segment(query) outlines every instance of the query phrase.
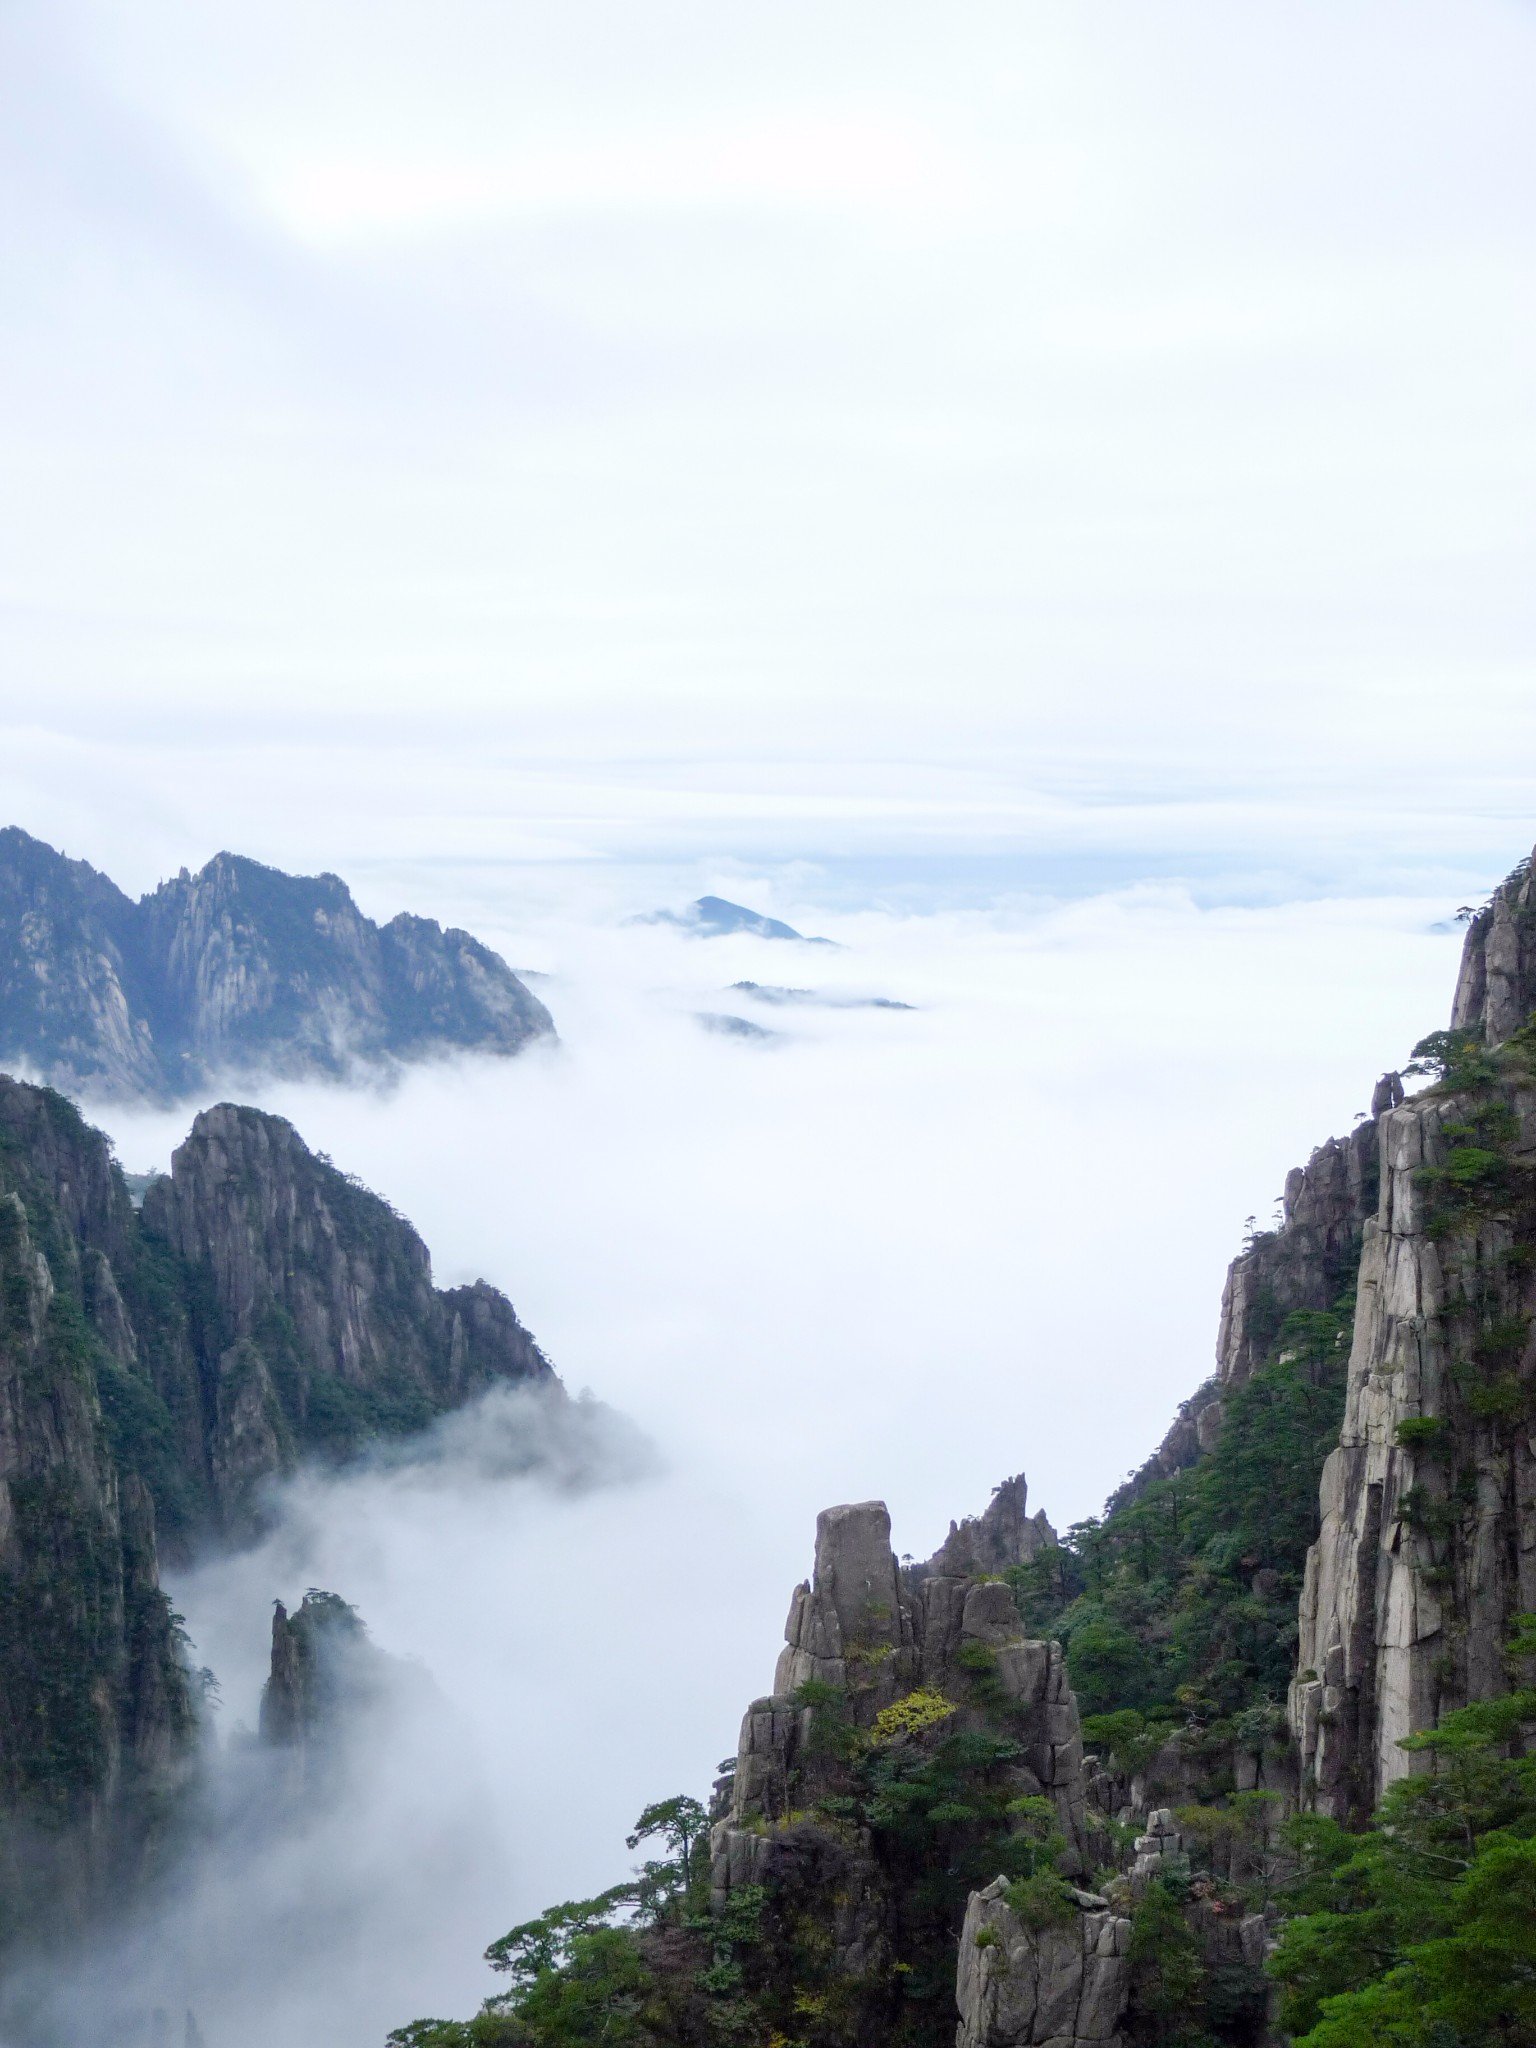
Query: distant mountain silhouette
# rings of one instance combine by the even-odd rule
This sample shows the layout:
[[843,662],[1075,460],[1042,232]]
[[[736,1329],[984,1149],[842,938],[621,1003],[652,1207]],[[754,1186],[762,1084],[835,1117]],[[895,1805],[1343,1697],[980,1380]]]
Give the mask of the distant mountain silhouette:
[[697,1022],[712,1034],[759,1042],[781,1040],[784,1034],[741,1017],[726,1013],[700,1012],[695,1014]]
[[800,988],[761,984],[751,980],[742,980],[731,985],[731,992],[743,994],[756,1001],[777,1006],[798,1005],[840,1009],[865,1008],[911,1012],[916,1006],[892,998],[854,995]]
[[223,851],[194,876],[185,870],[136,903],[84,861],[72,860],[14,826],[0,830],[0,1057],[69,1092],[166,1101],[203,1089],[214,1076],[245,1071],[338,1078],[458,1049],[510,1054],[554,1029],[547,1010],[495,953],[466,933],[405,913],[381,927],[362,914],[338,876],[297,877]]
[[681,912],[663,910],[637,921],[672,925],[701,937],[714,937],[743,933],[769,939],[790,941],[807,945],[834,946],[838,943],[828,939],[803,935],[788,924],[717,896],[707,895],[698,899]]

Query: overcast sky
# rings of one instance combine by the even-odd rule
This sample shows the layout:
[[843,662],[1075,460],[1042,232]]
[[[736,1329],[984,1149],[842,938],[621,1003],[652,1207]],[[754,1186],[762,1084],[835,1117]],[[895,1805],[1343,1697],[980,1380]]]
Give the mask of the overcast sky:
[[4,284],[0,536],[7,813],[144,885],[225,841],[303,866],[395,853],[992,857],[1193,872],[1323,889],[1504,868],[1536,819],[1536,693],[1532,692],[1534,10],[1522,0],[1199,0],[741,6],[730,0],[441,0],[437,3],[9,0],[0,15]]
[[[177,1594],[248,1716],[270,1600],[319,1575],[365,1605],[388,1648],[422,1653],[499,1762],[515,1872],[442,1932],[448,1978],[403,1951],[379,2015],[403,2022],[519,1911],[616,1877],[639,1802],[705,1780],[767,1674],[819,1505],[882,1492],[915,1552],[1019,1466],[1059,1523],[1093,1510],[1209,1370],[1223,1267],[1290,1167],[1365,1106],[1375,1076],[1448,1012],[1458,903],[1486,891],[1536,837],[1535,5],[1526,0],[817,0],[266,0],[0,0],[0,813],[140,889],[227,846],[294,870],[338,869],[375,915],[408,908],[467,924],[547,982],[563,1043],[550,1057],[421,1074],[391,1097],[288,1087],[261,1094],[423,1226],[444,1281],[482,1272],[506,1287],[561,1369],[639,1419],[662,1459],[649,1490],[546,1513],[489,1491],[449,1521],[348,1484],[316,1496],[310,1547]],[[709,886],[846,941],[836,956],[732,940],[719,950],[622,917]],[[742,977],[901,998],[913,1011],[752,1012],[785,1035],[745,1045],[697,1029]],[[187,1119],[92,1106],[132,1166],[163,1166]],[[616,1672],[643,1736],[594,1774]],[[360,1972],[394,1936],[360,1909]],[[584,1635],[550,1657],[579,1582]]]

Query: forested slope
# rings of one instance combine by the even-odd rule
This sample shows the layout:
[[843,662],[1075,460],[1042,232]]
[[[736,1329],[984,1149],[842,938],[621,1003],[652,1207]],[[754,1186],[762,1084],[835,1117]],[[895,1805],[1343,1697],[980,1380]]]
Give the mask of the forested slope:
[[1470,924],[1450,1030],[1430,1033],[1405,1074],[1381,1077],[1368,1119],[1289,1176],[1279,1228],[1252,1235],[1228,1273],[1215,1374],[1185,1404],[1162,1446],[1096,1517],[1056,1540],[1009,1481],[1007,1513],[963,1527],[930,1565],[900,1573],[879,1502],[823,1515],[813,1576],[795,1595],[773,1692],[752,1704],[710,1807],[677,1796],[648,1811],[634,1837],[665,1851],[599,1899],[566,1904],[492,1942],[487,1958],[509,1981],[475,2019],[415,2021],[390,2038],[411,2048],[548,2048],[578,2042],[840,2048],[949,2043],[979,2048],[1303,2043],[1309,2048],[1533,2048],[1536,2038],[1536,1447],[1536,894],[1525,862]]

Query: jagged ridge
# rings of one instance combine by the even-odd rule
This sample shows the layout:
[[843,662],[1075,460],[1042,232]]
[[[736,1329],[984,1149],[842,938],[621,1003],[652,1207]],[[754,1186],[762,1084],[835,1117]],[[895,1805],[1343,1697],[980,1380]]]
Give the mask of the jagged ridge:
[[381,927],[363,915],[338,876],[295,877],[224,851],[194,876],[185,870],[136,903],[84,861],[71,860],[13,826],[0,831],[0,1060],[24,1066],[63,1090],[97,1096],[172,1100],[206,1088],[217,1077],[251,1071],[344,1078],[358,1068],[414,1060],[456,1048],[510,1055],[554,1029],[547,1011],[499,957],[466,932],[403,913]]
[[106,1896],[130,1893],[187,1770],[195,1735],[194,1701],[184,1655],[158,1579],[158,1541],[183,1558],[208,1539],[236,1540],[260,1523],[263,1486],[307,1456],[342,1458],[379,1439],[404,1435],[496,1383],[565,1398],[553,1371],[503,1295],[486,1284],[436,1290],[425,1245],[390,1206],[310,1151],[284,1119],[225,1103],[200,1115],[138,1214],[105,1139],[58,1093],[0,1076],[0,1920],[13,1934],[38,1915],[58,1932]]

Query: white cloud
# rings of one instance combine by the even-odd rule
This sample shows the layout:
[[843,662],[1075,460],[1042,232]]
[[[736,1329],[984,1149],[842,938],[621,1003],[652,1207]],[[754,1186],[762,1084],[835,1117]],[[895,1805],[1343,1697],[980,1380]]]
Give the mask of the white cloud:
[[631,216],[657,210],[774,209],[834,216],[847,209],[914,222],[974,200],[982,189],[980,179],[933,135],[889,115],[845,113],[832,117],[807,116],[616,133],[606,128],[542,143],[536,137],[477,159],[449,152],[424,157],[310,154],[281,165],[264,191],[277,216],[297,233],[324,239],[360,233],[410,232],[521,215],[602,212]]
[[[0,190],[11,289],[0,333],[2,812],[140,889],[226,845],[291,868],[341,870],[375,913],[409,907],[464,923],[556,979],[560,1057],[418,1074],[387,1100],[283,1089],[269,1099],[420,1223],[447,1276],[478,1269],[504,1285],[567,1373],[645,1420],[674,1462],[646,1491],[542,1508],[525,1489],[431,1517],[363,1483],[323,1496],[310,1559],[474,1719],[507,1696],[518,1768],[488,1764],[510,1873],[477,1889],[438,1955],[449,1982],[517,1911],[610,1876],[636,1802],[706,1772],[762,1683],[817,1506],[882,1491],[916,1551],[1016,1463],[1060,1518],[1094,1507],[1208,1365],[1220,1276],[1243,1217],[1446,1008],[1453,942],[1423,930],[1512,864],[1536,816],[1529,552],[1530,15],[1489,0],[1226,5],[735,6],[280,0],[268,9],[75,0],[5,14]],[[616,928],[622,914],[715,887],[851,941],[814,974],[918,1002],[917,1013],[815,1012],[769,1057],[695,1029],[732,979],[806,979],[800,962]],[[219,1655],[250,1678],[265,1598],[299,1592],[297,1557],[261,1556]],[[617,1696],[647,1727],[611,1783],[582,1778]],[[112,1118],[130,1165],[163,1161],[183,1119]],[[578,1581],[585,1616],[568,1674],[539,1662]]]
[[[1210,1368],[1222,1275],[1249,1210],[1265,1218],[1287,1168],[1366,1105],[1375,1075],[1445,1016],[1457,938],[1425,929],[1448,906],[1400,898],[1201,910],[1176,886],[915,917],[849,910],[736,871],[709,876],[728,892],[845,942],[842,952],[619,925],[617,911],[656,903],[654,871],[571,877],[533,902],[501,871],[454,874],[455,911],[515,958],[545,968],[563,1045],[513,1062],[419,1070],[387,1096],[288,1086],[259,1091],[307,1136],[388,1196],[424,1231],[443,1284],[483,1274],[505,1288],[573,1387],[588,1385],[651,1433],[664,1467],[625,1486],[575,1493],[498,1475],[483,1460],[301,1483],[269,1544],[176,1582],[196,1642],[226,1682],[228,1719],[253,1719],[271,1601],[322,1584],[359,1604],[384,1649],[423,1661],[444,1701],[384,1728],[365,1755],[363,1804],[217,1886],[221,1990],[156,1942],[157,1968],[188,1971],[213,2048],[261,2048],[246,1991],[294,1897],[327,1900],[323,1942],[292,1941],[276,1988],[287,2026],[362,2048],[414,2013],[468,2009],[484,1987],[478,1950],[517,1918],[624,1874],[623,1831],[648,1798],[705,1785],[746,1704],[768,1684],[789,1590],[807,1568],[815,1511],[837,1499],[887,1498],[899,1548],[921,1555],[1016,1468],[1060,1526],[1096,1507]],[[906,999],[915,1011],[758,1010],[728,985],[743,978]],[[105,1118],[129,1166],[163,1165],[188,1118],[115,1112]],[[761,1016],[788,1035],[768,1049],[701,1033],[700,1009]],[[445,1876],[441,1844],[462,1825],[466,1854]],[[401,1850],[381,1873],[380,1832]]]

